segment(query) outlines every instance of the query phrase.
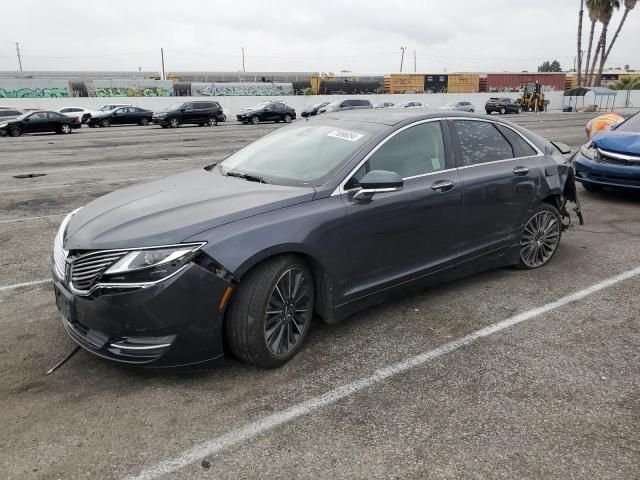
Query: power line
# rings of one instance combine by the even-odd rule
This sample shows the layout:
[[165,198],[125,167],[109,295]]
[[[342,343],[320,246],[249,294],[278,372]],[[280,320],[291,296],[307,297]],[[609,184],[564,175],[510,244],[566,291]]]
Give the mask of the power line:
[[20,49],[20,44],[19,42],[15,42],[17,55],[19,66],[20,74],[22,77],[23,73],[23,70],[21,58]]

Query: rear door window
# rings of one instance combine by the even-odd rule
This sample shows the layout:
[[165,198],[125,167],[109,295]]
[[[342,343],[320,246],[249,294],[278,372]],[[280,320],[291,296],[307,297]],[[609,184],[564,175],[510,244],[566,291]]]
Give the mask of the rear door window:
[[514,158],[514,153],[510,143],[505,138],[491,122],[467,120],[456,120],[452,122],[457,139],[456,144],[458,166],[468,166],[509,159]]
[[533,156],[537,154],[537,151],[518,134],[509,128],[502,125],[497,125],[497,127],[502,134],[506,137],[513,147],[515,156],[522,157]]

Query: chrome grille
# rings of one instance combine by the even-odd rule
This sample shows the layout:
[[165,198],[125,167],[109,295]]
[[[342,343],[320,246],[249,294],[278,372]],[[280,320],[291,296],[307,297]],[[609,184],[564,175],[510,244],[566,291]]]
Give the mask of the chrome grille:
[[121,258],[125,256],[128,252],[124,251],[103,251],[84,255],[73,261],[71,268],[71,283],[75,289],[83,291],[89,290],[93,285],[96,279],[107,269]]

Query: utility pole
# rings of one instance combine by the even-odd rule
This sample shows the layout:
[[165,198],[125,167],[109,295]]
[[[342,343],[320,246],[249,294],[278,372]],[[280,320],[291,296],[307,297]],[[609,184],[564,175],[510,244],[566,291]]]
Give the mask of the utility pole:
[[23,74],[23,70],[21,58],[20,49],[20,44],[19,42],[15,42],[17,54],[17,56],[19,64],[20,75],[22,78]]
[[406,48],[407,47],[401,47],[401,58],[400,69],[400,73],[402,73],[403,65],[404,56]]
[[243,72],[246,72],[245,67],[245,60],[244,47],[241,47],[242,55],[242,66]]
[[418,72],[417,71],[417,64],[416,55],[416,51],[414,48],[413,52],[414,60],[414,73]]
[[165,70],[164,57],[163,49],[161,46],[161,54],[162,72],[162,80],[166,80],[165,74]]

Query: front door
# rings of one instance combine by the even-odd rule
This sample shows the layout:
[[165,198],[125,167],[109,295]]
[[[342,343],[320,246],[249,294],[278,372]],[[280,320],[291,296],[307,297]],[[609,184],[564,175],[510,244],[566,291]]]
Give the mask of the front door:
[[[491,121],[465,119],[451,121],[451,127],[456,153],[456,161],[464,188],[464,195],[461,242],[459,251],[461,260],[499,252],[509,247],[518,241],[519,232],[534,199],[538,185],[537,169],[531,155],[538,153],[516,133],[504,126],[499,127]],[[528,147],[529,152],[523,153],[516,142],[517,137]],[[511,140],[499,129],[506,129],[515,137]]]
[[[347,183],[342,197],[347,207],[348,228],[345,246],[350,252],[350,271],[349,294],[353,302],[376,292],[403,282],[413,280],[455,263],[458,226],[462,204],[462,190],[449,149],[442,132],[447,126],[439,121],[428,121],[400,130],[377,149]],[[402,191],[390,193],[378,193],[368,202],[354,200],[353,195],[358,188],[358,181],[368,172],[375,170],[394,171],[403,177],[404,185]]]
[[29,116],[24,123],[24,128],[25,132],[39,132],[52,131],[53,127],[49,124],[51,123],[48,116],[46,112],[36,112]]

